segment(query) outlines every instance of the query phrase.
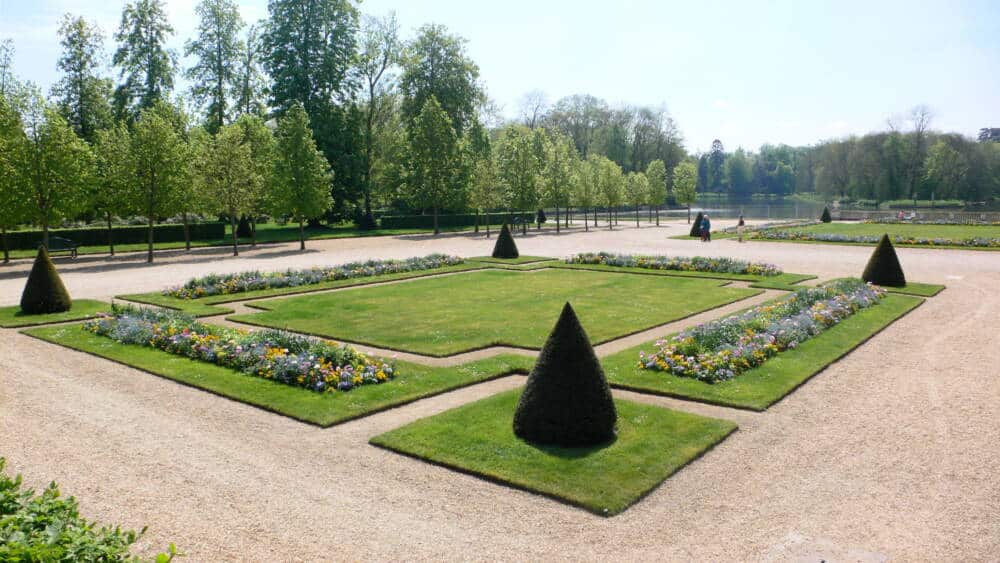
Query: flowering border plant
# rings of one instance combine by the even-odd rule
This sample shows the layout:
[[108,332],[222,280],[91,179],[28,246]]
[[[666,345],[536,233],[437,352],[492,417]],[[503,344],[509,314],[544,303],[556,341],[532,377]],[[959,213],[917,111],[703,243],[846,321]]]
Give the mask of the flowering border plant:
[[1000,221],[991,221],[972,219],[901,219],[894,217],[881,217],[879,218],[867,219],[862,223],[873,224],[906,224],[929,225],[955,225],[978,226],[996,226],[1000,225]]
[[214,274],[192,279],[180,286],[172,287],[162,291],[162,295],[185,299],[195,299],[210,296],[232,294],[267,289],[308,285],[331,281],[433,269],[462,264],[465,260],[459,257],[440,254],[431,254],[423,257],[417,257],[400,260],[372,260],[350,263],[337,266],[270,272],[250,271],[233,274]]
[[656,351],[650,355],[640,351],[639,368],[665,372],[676,376],[693,378],[710,383],[729,380],[748,370],[758,366],[782,351],[793,348],[860,310],[878,303],[885,294],[884,290],[856,279],[837,280],[821,287],[800,289],[790,296],[774,303],[762,305],[740,314],[702,324],[682,332],[668,340],[656,341]]
[[691,271],[774,276],[782,274],[782,269],[775,265],[722,257],[680,257],[614,254],[603,252],[598,253],[580,253],[566,260],[566,264],[585,264],[665,270]]
[[111,313],[84,323],[83,329],[97,335],[104,336],[121,343],[145,346],[238,370],[245,374],[319,392],[347,391],[359,385],[378,384],[397,376],[394,364],[364,355],[349,346],[278,330],[250,331],[207,325],[179,312],[116,305]]
[[[878,243],[882,236],[860,235],[849,235],[830,233],[815,233],[777,230],[775,231],[760,231],[750,234],[751,238],[771,240],[810,241],[852,243]],[[990,248],[1000,248],[1000,238],[971,237],[962,239],[912,237],[897,235],[891,238],[894,244],[902,244],[926,246],[956,246]]]

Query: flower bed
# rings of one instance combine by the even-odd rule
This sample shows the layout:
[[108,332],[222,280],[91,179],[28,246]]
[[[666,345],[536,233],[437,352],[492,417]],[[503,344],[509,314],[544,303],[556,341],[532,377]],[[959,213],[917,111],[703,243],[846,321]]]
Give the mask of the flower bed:
[[971,219],[899,219],[895,217],[880,217],[882,218],[867,219],[862,223],[875,224],[906,224],[929,225],[970,225],[999,226],[1000,222]]
[[[795,231],[774,230],[776,231],[759,231],[751,234],[750,237],[766,240],[809,241],[844,243],[868,243],[877,244],[882,236],[860,235],[849,235],[830,233],[815,233]],[[893,244],[902,244],[926,246],[956,246],[988,248],[1000,248],[1000,238],[972,237],[961,239],[931,238],[902,236],[898,234],[892,238]]]
[[121,343],[141,345],[235,369],[249,375],[268,379],[318,392],[347,391],[359,385],[377,384],[396,377],[394,365],[365,355],[348,346],[277,330],[248,331],[207,325],[196,321],[191,317],[177,312],[130,307],[116,307],[112,314],[85,322],[82,329]]
[[782,274],[782,270],[777,265],[753,262],[730,258],[688,257],[654,256],[601,253],[581,253],[566,260],[567,264],[585,264],[665,270],[691,271],[774,276]]
[[[812,219],[797,219],[795,220],[786,220],[755,224],[752,225],[748,224],[744,226],[744,232],[746,233],[763,230],[780,228],[799,227],[803,227],[821,224],[823,221]],[[734,225],[722,229],[721,232],[726,233],[737,233],[738,227]]]
[[756,307],[744,313],[702,324],[680,333],[669,340],[661,340],[656,343],[657,351],[650,355],[640,352],[639,367],[714,383],[731,379],[746,371],[762,364],[769,358],[787,349],[791,349],[861,309],[875,305],[884,295],[885,291],[856,279],[837,281],[821,287],[800,289],[795,294],[775,303]]
[[227,275],[214,274],[192,279],[181,286],[169,288],[163,291],[163,295],[184,299],[195,299],[208,296],[232,294],[266,289],[301,286],[339,280],[433,269],[461,264],[465,261],[460,257],[441,254],[430,255],[402,260],[373,260],[345,264],[337,266],[270,272],[251,271]]

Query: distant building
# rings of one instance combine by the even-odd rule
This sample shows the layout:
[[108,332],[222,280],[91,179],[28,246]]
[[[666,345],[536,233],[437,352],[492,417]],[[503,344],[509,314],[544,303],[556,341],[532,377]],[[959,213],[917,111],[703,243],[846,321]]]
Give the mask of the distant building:
[[1000,142],[1000,128],[981,128],[978,137],[979,142]]

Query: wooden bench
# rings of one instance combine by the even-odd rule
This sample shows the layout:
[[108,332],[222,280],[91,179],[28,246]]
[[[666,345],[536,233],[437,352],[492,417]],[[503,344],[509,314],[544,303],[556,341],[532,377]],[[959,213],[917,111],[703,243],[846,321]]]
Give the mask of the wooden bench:
[[51,254],[55,252],[68,252],[74,260],[77,256],[78,244],[71,240],[60,237],[50,236],[49,239],[49,244],[47,248],[48,252]]

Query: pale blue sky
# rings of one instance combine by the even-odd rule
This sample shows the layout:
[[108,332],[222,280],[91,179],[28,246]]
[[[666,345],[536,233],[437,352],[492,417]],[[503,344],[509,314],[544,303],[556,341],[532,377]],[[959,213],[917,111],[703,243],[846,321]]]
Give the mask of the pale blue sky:
[[[1000,126],[1000,0],[933,2],[909,1],[875,1],[671,2],[648,0],[609,2],[521,0],[488,3],[456,0],[364,0],[360,10],[378,15],[395,9],[406,36],[424,22],[442,23],[465,38],[490,93],[514,117],[521,95],[539,88],[553,101],[565,95],[588,92],[614,103],[664,105],[679,124],[689,151],[707,150],[713,138],[721,138],[728,150],[741,146],[754,149],[764,142],[799,144],[884,128],[887,117],[924,103],[934,111],[933,128],[974,135],[981,126]],[[55,64],[59,51],[56,29],[60,15],[68,10],[98,22],[109,37],[117,27],[123,1],[0,0],[0,37],[13,37],[17,50],[16,73],[47,88],[57,77]],[[167,0],[169,15],[177,33],[171,44],[178,49],[195,30],[194,0]],[[266,0],[244,0],[239,3],[248,22],[266,16]]]

